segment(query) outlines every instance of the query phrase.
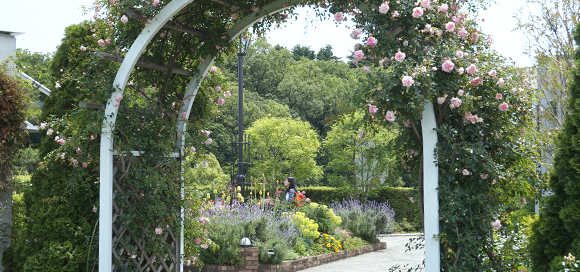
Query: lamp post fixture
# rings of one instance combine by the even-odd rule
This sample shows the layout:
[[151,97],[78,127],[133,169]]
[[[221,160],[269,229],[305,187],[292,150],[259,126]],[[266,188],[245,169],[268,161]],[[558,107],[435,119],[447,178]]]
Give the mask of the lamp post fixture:
[[244,173],[243,150],[244,141],[243,132],[243,57],[246,55],[248,47],[250,43],[250,36],[240,36],[240,47],[238,53],[237,52],[238,58],[238,169],[236,179],[236,185],[240,186],[244,188],[243,184],[245,178]]

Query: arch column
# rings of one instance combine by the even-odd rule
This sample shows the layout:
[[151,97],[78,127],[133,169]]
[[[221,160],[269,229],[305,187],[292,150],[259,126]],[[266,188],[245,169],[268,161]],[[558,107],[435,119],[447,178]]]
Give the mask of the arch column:
[[431,101],[426,101],[421,122],[422,129],[423,151],[423,163],[424,199],[423,203],[424,207],[424,212],[425,260],[425,272],[440,272],[440,242],[433,237],[439,233],[439,204],[437,187],[439,174],[434,151],[438,140],[436,130],[436,121],[434,108]]

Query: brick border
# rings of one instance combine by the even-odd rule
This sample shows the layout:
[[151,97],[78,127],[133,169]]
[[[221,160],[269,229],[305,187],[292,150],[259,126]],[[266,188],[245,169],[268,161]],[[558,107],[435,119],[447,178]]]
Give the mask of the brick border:
[[[286,272],[292,272],[309,268],[363,254],[380,250],[387,248],[386,242],[380,242],[355,249],[320,255],[285,261],[280,264],[272,265],[258,263],[258,247],[244,248],[240,248],[240,254],[244,260],[244,265],[240,266],[225,266],[206,264],[201,271],[202,272]],[[189,266],[184,266],[183,272],[200,272],[198,268],[193,265]]]

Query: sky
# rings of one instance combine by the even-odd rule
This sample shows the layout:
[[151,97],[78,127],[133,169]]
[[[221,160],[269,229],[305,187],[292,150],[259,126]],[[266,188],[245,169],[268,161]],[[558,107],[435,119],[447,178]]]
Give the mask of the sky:
[[[91,14],[83,15],[81,5],[90,5],[94,0],[57,0],[53,1],[41,0],[0,0],[0,31],[25,32],[17,37],[16,48],[26,48],[33,52],[55,52],[61,40],[64,36],[64,29],[68,26],[90,18]],[[316,52],[327,43],[333,47],[334,54],[340,58],[344,58],[352,52],[356,41],[348,37],[354,26],[344,22],[337,26],[331,18],[322,21],[311,11],[307,8],[300,8],[299,13],[299,18],[295,20],[290,20],[278,29],[272,29],[266,36],[272,45],[279,44],[290,49],[297,44],[308,46]],[[481,22],[482,31],[493,36],[495,49],[504,56],[513,58],[520,67],[531,66],[532,62],[529,57],[523,54],[526,38],[520,31],[516,30],[516,22],[513,16],[525,2],[525,0],[496,0],[502,4],[496,4],[479,14],[479,18],[485,18],[485,22]]]

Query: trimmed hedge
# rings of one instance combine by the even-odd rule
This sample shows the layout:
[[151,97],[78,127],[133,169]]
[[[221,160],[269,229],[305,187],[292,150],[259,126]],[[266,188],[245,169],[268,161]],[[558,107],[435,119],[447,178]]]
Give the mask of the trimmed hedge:
[[[404,219],[414,227],[420,231],[422,225],[418,203],[419,202],[411,203],[409,199],[411,197],[417,198],[417,189],[404,187],[382,187],[370,189],[367,194],[367,200],[376,201],[382,203],[387,202],[395,214],[395,222],[400,223]],[[316,203],[329,204],[353,197],[354,198],[360,198],[361,196],[353,194],[352,189],[342,187],[338,188],[334,187],[319,187],[302,187],[297,189],[306,192],[306,196]]]

